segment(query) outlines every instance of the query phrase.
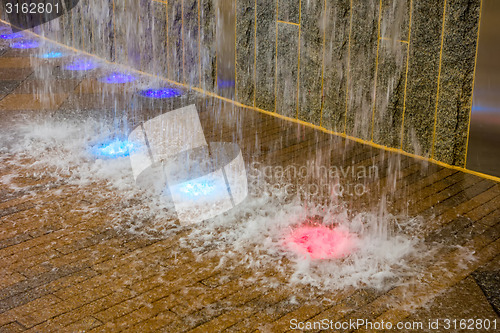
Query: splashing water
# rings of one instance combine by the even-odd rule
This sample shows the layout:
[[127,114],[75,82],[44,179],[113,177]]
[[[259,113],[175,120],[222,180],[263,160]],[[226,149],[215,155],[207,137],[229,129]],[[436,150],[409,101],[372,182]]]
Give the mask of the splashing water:
[[339,228],[330,228],[321,225],[317,226],[309,226],[305,225],[297,228],[290,233],[285,239],[285,243],[288,248],[299,255],[305,257],[310,256],[311,259],[335,259],[344,257],[348,255],[355,249],[357,238],[346,230]]
[[108,141],[92,146],[90,150],[93,155],[99,158],[117,158],[126,157],[137,148],[135,144],[127,140],[121,140],[115,137],[115,139]]
[[120,84],[132,82],[136,80],[136,77],[132,75],[123,73],[115,72],[114,72],[109,75],[101,78],[100,81],[105,83],[112,84]]
[[29,49],[38,48],[40,44],[39,43],[37,40],[30,39],[28,40],[23,40],[15,42],[10,44],[11,47],[17,49]]
[[149,89],[141,91],[139,94],[144,97],[152,98],[157,99],[161,99],[177,97],[182,95],[181,91],[171,88],[162,88],[158,89]]
[[[83,189],[87,189],[97,182],[108,184],[95,194],[96,202],[108,196],[109,190],[118,195],[119,207],[106,223],[113,228],[146,237],[168,236],[181,230],[189,229],[178,245],[192,252],[202,260],[207,256],[221,256],[225,273],[242,266],[253,270],[255,278],[271,283],[276,282],[272,276],[266,276],[264,267],[270,267],[286,277],[290,284],[305,284],[326,290],[363,286],[384,289],[403,283],[407,277],[417,275],[421,266],[408,261],[415,257],[423,258],[427,252],[418,237],[421,220],[368,212],[355,214],[342,207],[309,206],[297,198],[284,198],[272,193],[249,197],[240,205],[224,214],[193,226],[181,227],[176,222],[175,210],[163,197],[136,186],[128,158],[113,158],[128,156],[134,144],[117,138],[112,125],[107,129],[92,119],[83,123],[73,124],[67,122],[42,124],[31,124],[20,132],[23,139],[15,143],[11,156],[31,156],[43,170],[54,170],[48,176],[62,179]],[[190,200],[217,195],[219,188],[216,183],[205,183],[194,180],[185,183],[180,192]],[[309,216],[321,215],[324,221],[335,221],[335,227],[324,222],[319,226],[303,225]],[[406,230],[402,232],[386,233],[381,226],[393,224],[400,226],[394,230]],[[98,137],[114,138],[95,143]],[[96,158],[88,159],[89,149]],[[133,223],[125,216],[134,216]],[[100,210],[97,203],[93,210]]]

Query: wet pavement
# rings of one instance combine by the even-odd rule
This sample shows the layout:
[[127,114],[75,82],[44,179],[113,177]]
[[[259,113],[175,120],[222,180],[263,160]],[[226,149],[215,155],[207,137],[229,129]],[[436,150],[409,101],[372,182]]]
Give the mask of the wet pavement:
[[[413,331],[448,332],[462,330],[445,328],[446,320],[478,319],[498,326],[500,247],[500,185],[496,182],[353,142],[253,111],[236,107],[225,101],[188,92],[183,97],[165,101],[151,101],[137,96],[138,85],[131,84],[109,87],[96,80],[103,72],[99,70],[84,74],[69,73],[60,67],[64,60],[42,60],[31,57],[37,50],[10,50],[6,41],[0,43],[0,98],[0,132],[8,133],[14,125],[32,122],[96,119],[109,123],[116,121],[116,111],[129,128],[170,110],[193,103],[197,106],[207,141],[226,141],[239,143],[246,163],[307,166],[311,160],[325,165],[378,166],[379,176],[363,181],[368,193],[359,198],[346,198],[346,204],[350,211],[371,210],[380,204],[381,194],[386,196],[388,213],[423,219],[422,242],[434,250],[431,257],[413,259],[420,273],[405,278],[405,282],[383,290],[363,285],[333,291],[289,282],[290,270],[285,257],[282,268],[269,265],[250,268],[237,262],[244,256],[222,260],[225,254],[209,247],[202,256],[181,245],[190,228],[170,234],[145,235],[113,228],[108,222],[109,218],[124,208],[126,202],[119,192],[103,183],[79,187],[64,180],[48,177],[30,157],[9,156],[0,167],[0,312],[0,332],[111,332],[115,331],[136,332],[280,332],[326,320],[338,323],[361,319],[373,322],[392,322],[423,323],[424,327]],[[337,331],[373,331],[365,326]],[[429,329],[429,322],[440,320],[439,329]],[[134,216],[123,216],[123,223],[133,223]],[[484,327],[473,330],[478,332],[495,331]],[[312,199],[329,203],[331,197]],[[305,331],[320,331],[323,327],[317,326]],[[411,332],[409,328],[389,331]],[[7,163],[16,157],[21,163]],[[90,215],[85,209],[90,206],[94,208]],[[273,277],[274,284],[267,279],[257,277]]]

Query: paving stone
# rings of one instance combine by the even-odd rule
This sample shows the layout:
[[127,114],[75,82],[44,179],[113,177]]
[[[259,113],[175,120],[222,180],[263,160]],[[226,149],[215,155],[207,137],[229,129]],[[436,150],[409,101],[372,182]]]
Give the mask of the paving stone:
[[0,100],[13,91],[21,82],[20,80],[1,80],[0,83]]
[[476,282],[479,286],[485,295],[487,299],[499,317],[500,315],[500,270],[492,270],[490,271],[484,271],[474,272],[473,276]]
[[[470,330],[453,329],[447,330],[443,328],[445,319],[467,319],[484,319],[494,320],[498,317],[487,302],[479,287],[475,283],[473,278],[469,277],[459,283],[455,286],[445,291],[431,302],[411,316],[405,320],[425,323],[422,332],[445,332],[449,331],[460,332],[466,332]],[[427,328],[429,320],[437,320],[441,321],[441,328],[437,330]]]

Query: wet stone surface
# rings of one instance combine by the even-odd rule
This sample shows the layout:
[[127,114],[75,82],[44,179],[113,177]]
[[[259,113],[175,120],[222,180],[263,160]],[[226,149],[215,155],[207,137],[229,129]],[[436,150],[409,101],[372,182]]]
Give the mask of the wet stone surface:
[[[86,77],[69,79],[63,71],[57,76],[56,63],[42,62],[35,68],[0,68],[0,86],[5,96],[0,101],[0,226],[0,331],[82,331],[201,332],[270,330],[278,332],[290,330],[290,319],[311,323],[317,320],[389,319],[393,322],[469,316],[498,319],[498,255],[500,251],[500,184],[488,180],[364,145],[230,104],[226,101],[187,91],[181,97],[166,101],[150,101],[136,96],[141,87],[131,84],[111,88],[98,82],[101,72],[88,73]],[[261,177],[292,184],[297,188],[334,184],[335,180],[310,171],[317,166],[347,168],[379,167],[378,176],[361,179],[349,171],[339,180],[344,185],[362,184],[368,191],[363,195],[332,196],[330,191],[312,194],[301,204],[291,206],[289,202],[274,202],[270,194],[250,181],[250,190],[259,192],[237,212],[231,212],[222,220],[181,227],[171,206],[163,206],[152,196],[146,196],[133,180],[128,160],[103,161],[83,152],[87,142],[110,134],[110,128],[125,133],[142,122],[192,102],[196,105],[206,141],[239,143],[246,165],[249,179],[259,171],[252,162],[273,167]],[[368,261],[359,272],[366,280],[347,285],[345,275],[336,279],[334,274],[365,257],[314,263],[298,260],[274,244],[268,248],[262,244],[280,239],[282,230],[268,231],[280,226],[287,231],[296,224],[279,224],[293,218],[297,209],[313,209],[319,202],[343,212],[330,222],[341,224],[345,218],[353,228],[358,213],[378,218],[361,225],[375,232],[387,228],[405,241],[421,238],[413,251],[393,262],[381,274],[391,274],[378,285],[371,280],[376,274],[367,274]],[[298,57],[297,41],[286,37],[298,33],[296,25],[280,24],[279,60],[296,72],[279,72],[296,79],[298,68],[291,62]],[[273,68],[273,43],[256,42],[264,47],[256,68]],[[258,89],[270,90],[275,78],[264,70],[257,75]],[[270,19],[276,13],[258,2],[257,20]],[[345,53],[346,30],[338,30],[344,34],[333,40],[339,55]],[[308,171],[306,175],[276,175],[278,167]],[[297,104],[285,108],[281,101],[279,112],[297,114]],[[317,286],[296,278],[314,272],[309,281],[325,283]],[[376,253],[395,255],[398,244],[391,243],[387,250]],[[297,92],[278,81],[280,94]],[[23,81],[34,71],[42,75],[31,82]],[[42,102],[38,92],[50,92],[48,102]],[[30,56],[9,51],[1,57]],[[275,24],[259,24],[273,33]],[[339,15],[345,21],[349,15],[343,10]],[[383,219],[392,214],[397,217],[389,222]],[[258,103],[271,102],[268,95]],[[314,41],[317,34],[303,37]],[[23,60],[3,63],[21,64]],[[190,138],[190,132],[178,134]],[[371,214],[383,210],[383,215]]]
[[500,315],[500,269],[495,271],[491,271],[477,272],[473,274],[473,276],[479,286],[480,286],[486,297],[497,314]]

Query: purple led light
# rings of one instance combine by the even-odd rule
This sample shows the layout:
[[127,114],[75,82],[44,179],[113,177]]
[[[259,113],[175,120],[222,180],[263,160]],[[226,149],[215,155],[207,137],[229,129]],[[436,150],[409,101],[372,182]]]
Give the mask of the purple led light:
[[235,80],[228,80],[218,79],[217,84],[219,88],[230,88],[235,86]]
[[159,89],[150,89],[144,90],[140,92],[140,95],[144,97],[158,99],[163,99],[177,97],[182,95],[182,92],[176,89],[172,88],[161,88]]
[[11,43],[10,45],[12,48],[21,49],[30,49],[39,47],[39,42],[36,40],[31,40],[33,39],[29,40],[23,40]]
[[100,81],[105,83],[112,84],[121,84],[131,82],[136,80],[136,79],[133,75],[122,73],[116,72],[114,72],[109,75],[101,78]]
[[76,59],[72,62],[64,67],[66,70],[77,71],[85,71],[95,69],[98,65],[93,61],[89,59],[79,58],[81,59]]
[[24,35],[20,32],[16,32],[18,33],[12,33],[0,34],[0,39],[10,40],[15,39],[22,38],[23,36]]

